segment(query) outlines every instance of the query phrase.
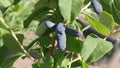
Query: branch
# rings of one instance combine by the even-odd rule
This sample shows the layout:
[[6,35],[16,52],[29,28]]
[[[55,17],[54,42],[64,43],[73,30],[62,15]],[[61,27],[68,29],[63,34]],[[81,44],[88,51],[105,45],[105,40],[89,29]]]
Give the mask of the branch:
[[20,46],[20,47],[25,54],[33,61],[36,62],[36,60],[27,52],[23,46],[19,41],[15,34],[12,30],[9,31],[13,34],[12,35],[17,42]]
[[118,27],[115,27],[115,29],[113,29],[111,33],[103,39],[105,40],[116,32],[120,29],[120,26],[116,26]]
[[53,45],[53,47],[51,51],[51,56],[54,56],[55,55],[55,51],[57,43],[57,40],[55,38]]
[[91,1],[89,2],[88,3],[88,4],[83,7],[80,12],[82,12],[86,9],[91,5]]
[[79,60],[82,60],[81,56],[79,54],[78,57],[69,62],[68,65],[70,65],[75,62]]
[[[89,1],[87,5],[86,5],[81,9],[80,13],[84,13],[82,12],[87,9],[91,4],[91,1]],[[76,19],[79,19],[79,17],[76,17]]]

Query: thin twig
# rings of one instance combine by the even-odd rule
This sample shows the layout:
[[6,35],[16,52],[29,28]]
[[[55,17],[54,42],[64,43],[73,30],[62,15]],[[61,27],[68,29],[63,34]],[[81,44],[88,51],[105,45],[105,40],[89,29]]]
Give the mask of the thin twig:
[[[75,52],[72,52],[72,56],[70,57],[70,61],[72,61],[74,53]],[[69,68],[71,68],[71,64],[69,64]]]
[[25,54],[33,61],[36,62],[36,60],[25,50],[23,46],[19,41],[15,34],[12,30],[9,31],[13,34],[12,35],[17,42],[20,46],[20,47]]
[[[89,2],[88,3],[88,4],[83,7],[80,12],[81,13],[85,10],[91,5],[91,1]],[[79,17],[76,17],[77,20]]]
[[57,40],[55,38],[54,42],[53,47],[51,51],[51,56],[54,56],[55,55],[55,51],[57,43]]
[[116,32],[117,30],[116,29],[112,31],[109,35],[104,38],[104,40],[105,40]]
[[103,39],[105,40],[116,32],[120,29],[120,26],[116,26],[118,27],[115,27],[115,29],[113,29],[111,33]]
[[44,59],[44,54],[41,46],[40,50],[42,59],[43,57]]
[[74,59],[67,64],[70,65],[75,62],[79,60],[82,60],[81,56],[79,54],[78,57],[75,59]]
[[[15,34],[12,30],[9,30],[9,27],[5,22],[2,16],[0,16],[0,21],[2,22],[2,26],[3,24],[4,26],[7,30],[11,32],[12,35],[17,42],[20,46],[20,47],[25,54],[33,61],[36,62],[36,60],[25,50],[23,46],[19,41]],[[0,24],[1,24],[1,23],[0,22]]]
[[86,27],[82,29],[82,33],[83,32],[91,27],[91,25],[90,25],[86,26]]
[[84,6],[81,10],[82,13],[85,9],[86,9],[91,5],[91,1],[89,2],[88,3],[88,4]]

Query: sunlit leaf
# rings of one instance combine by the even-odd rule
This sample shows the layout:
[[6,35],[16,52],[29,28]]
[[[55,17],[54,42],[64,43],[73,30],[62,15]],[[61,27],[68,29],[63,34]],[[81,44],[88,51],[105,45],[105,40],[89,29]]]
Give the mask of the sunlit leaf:
[[88,63],[97,61],[98,60],[104,56],[107,52],[111,50],[113,46],[112,43],[109,42],[97,37],[93,36],[87,36],[86,40],[85,41],[81,51],[81,55],[84,61],[88,62]]

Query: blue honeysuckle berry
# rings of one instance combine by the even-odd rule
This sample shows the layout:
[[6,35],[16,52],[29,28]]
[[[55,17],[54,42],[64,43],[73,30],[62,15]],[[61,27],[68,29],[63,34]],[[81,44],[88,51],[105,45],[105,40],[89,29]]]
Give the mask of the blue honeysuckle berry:
[[96,0],[91,0],[91,5],[93,6],[94,10],[97,14],[100,14],[101,13],[103,9],[102,10],[102,5]]

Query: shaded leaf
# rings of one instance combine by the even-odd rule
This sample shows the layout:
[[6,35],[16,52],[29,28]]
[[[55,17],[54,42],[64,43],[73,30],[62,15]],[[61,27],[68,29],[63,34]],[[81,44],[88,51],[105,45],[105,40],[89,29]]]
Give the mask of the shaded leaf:
[[116,23],[120,24],[119,22],[120,18],[119,19],[120,14],[119,10],[120,12],[120,6],[119,8],[120,4],[120,0],[99,0],[101,3],[103,7],[103,9],[113,15],[114,19]]
[[7,47],[3,45],[4,46],[0,47],[0,55],[1,53],[0,58],[0,67],[1,65],[1,64],[5,59],[7,55],[8,49]]
[[[13,51],[18,52],[20,51],[21,53],[21,49],[20,46],[17,42],[12,35],[8,34],[7,34],[3,35],[3,37],[4,45],[9,49]],[[18,34],[16,35],[20,42],[21,43],[22,43],[24,38],[23,34]]]
[[110,13],[112,12],[112,7],[111,9],[112,4],[112,0],[99,0],[104,10]]
[[37,62],[36,64],[32,64],[32,68],[40,68]]
[[49,36],[43,36],[39,38],[38,41],[40,44],[40,46],[48,47],[47,46],[53,43],[53,38],[52,38]]
[[22,0],[14,0],[15,1],[11,4],[15,5],[17,4]]
[[4,8],[0,8],[0,9],[3,15],[5,12],[6,12],[9,7],[10,6]]
[[67,45],[66,50],[69,50],[70,51],[79,53],[80,52],[83,45],[83,42],[79,40],[74,37],[67,35]]
[[39,17],[39,18],[43,16],[48,13],[48,12],[50,8],[46,7],[41,7],[43,8],[40,8],[32,12],[32,14],[30,14],[28,18],[25,20],[23,26],[24,24],[24,28],[27,28],[31,22],[33,19],[34,21],[34,19]]
[[71,68],[80,67],[81,65],[81,61],[79,60],[71,64]]
[[63,55],[63,52],[62,54],[60,50],[56,56],[55,55],[55,60],[58,68],[67,68],[68,63],[70,60]]
[[38,42],[38,39],[40,38],[38,38],[36,39],[29,44],[26,48],[27,52],[28,51],[33,47],[36,42]]
[[2,47],[4,43],[3,42],[2,36],[0,36],[0,47]]
[[1,66],[3,67],[1,68],[12,68],[13,63],[21,56],[23,55],[23,53],[19,53],[15,55],[6,59],[7,60],[4,60]]
[[40,68],[53,68],[53,65],[54,61],[53,57],[49,56],[45,57],[47,58],[41,59],[39,60],[39,64]]
[[50,7],[50,2],[47,0],[40,0],[35,4],[34,8],[35,6],[35,10],[36,10],[43,7]]
[[112,5],[112,13],[115,21],[119,24],[120,24],[120,10],[118,9],[117,8],[115,5]]
[[38,27],[36,31],[36,33],[39,37],[40,36],[46,31],[47,27],[45,26],[45,22],[42,22]]
[[119,8],[120,4],[120,0],[114,0],[113,4],[115,5],[118,10],[120,10],[120,6]]

